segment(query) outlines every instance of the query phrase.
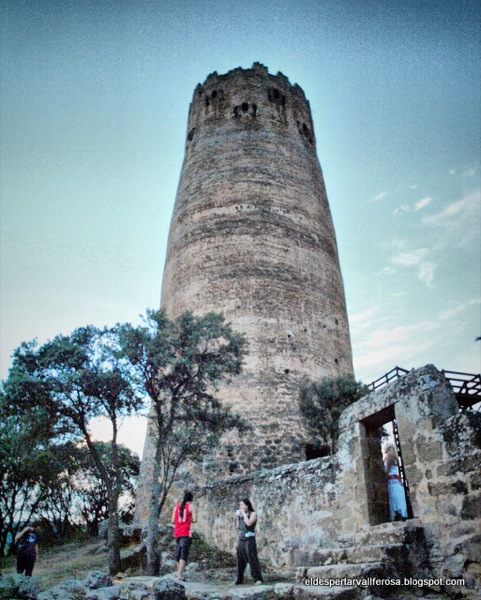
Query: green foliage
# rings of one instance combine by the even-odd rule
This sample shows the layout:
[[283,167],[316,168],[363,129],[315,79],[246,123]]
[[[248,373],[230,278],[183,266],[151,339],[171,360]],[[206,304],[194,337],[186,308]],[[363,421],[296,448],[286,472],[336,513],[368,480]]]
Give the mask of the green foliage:
[[204,450],[216,446],[222,433],[234,427],[245,428],[245,423],[219,400],[215,395],[219,382],[233,375],[240,373],[245,352],[246,342],[243,336],[234,332],[221,316],[211,313],[199,318],[188,312],[172,322],[167,320],[163,311],[148,311],[144,326],[134,328],[130,325],[120,326],[118,330],[119,342],[118,357],[125,360],[139,395],[148,395],[152,403],[151,418],[158,432],[157,445],[162,458],[165,482],[169,481],[169,474],[188,458],[200,458]]
[[[108,490],[102,479],[87,447],[83,445],[77,449],[73,483],[75,508],[81,514],[90,535],[97,536],[99,532],[99,526],[100,522],[109,518],[109,501]],[[140,461],[137,455],[123,445],[118,445],[118,460],[122,476],[119,504],[120,515],[123,522],[130,518],[134,507],[135,493],[140,467]],[[110,444],[103,442],[94,442],[103,463],[107,465],[107,469],[111,469],[112,448]],[[111,477],[115,477],[112,472]]]
[[158,575],[159,559],[157,552],[158,520],[169,490],[180,466],[187,460],[201,460],[205,453],[217,445],[223,433],[233,428],[245,429],[246,425],[239,416],[223,405],[215,394],[220,383],[241,372],[247,342],[243,336],[234,332],[221,316],[211,313],[198,318],[188,311],[174,321],[169,321],[163,311],[148,311],[143,326],[134,328],[130,325],[118,326],[119,347],[117,356],[123,361],[124,370],[129,369],[139,395],[145,394],[150,398],[152,405],[150,416],[155,432],[155,451],[152,480],[150,511],[151,515],[147,540],[147,570],[150,575]]
[[13,539],[20,529],[23,523],[31,519],[38,510],[39,505],[46,494],[48,485],[58,476],[59,471],[54,457],[55,449],[51,444],[51,432],[48,421],[40,410],[33,410],[30,414],[14,413],[8,395],[3,388],[0,393],[0,556],[6,550],[8,538]]
[[333,378],[326,378],[317,383],[312,383],[302,386],[299,399],[300,410],[307,428],[315,444],[319,449],[326,448],[332,454],[336,453],[339,430],[339,420],[342,412],[353,403],[369,392],[369,388],[360,382],[356,382],[352,375],[344,375]]
[[[136,395],[128,378],[121,371],[119,362],[113,350],[117,339],[115,329],[100,329],[90,326],[76,329],[71,335],[60,335],[39,347],[36,342],[24,343],[15,351],[12,368],[4,385],[10,411],[28,415],[39,410],[46,417],[51,435],[60,441],[81,437],[85,441],[96,469],[107,490],[109,509],[109,536],[108,540],[110,571],[115,574],[120,568],[120,555],[118,543],[118,503],[122,488],[123,477],[117,442],[117,434],[121,419],[142,407],[143,400]],[[112,425],[111,455],[106,459],[91,438],[89,423],[93,417],[106,416]],[[62,492],[57,485],[56,491],[60,493],[58,499],[62,499],[69,490],[67,485]]]
[[[115,574],[120,568],[118,537],[119,499],[125,493],[132,493],[138,466],[131,455],[117,444],[117,435],[122,417],[143,409],[145,399],[152,402],[151,416],[157,432],[156,469],[152,493],[153,515],[157,519],[178,468],[188,459],[200,459],[206,450],[216,446],[223,432],[235,427],[245,430],[246,424],[219,401],[215,394],[219,383],[241,371],[246,345],[245,339],[234,332],[221,316],[212,313],[200,318],[188,313],[170,322],[163,311],[147,311],[143,326],[135,327],[129,324],[101,329],[91,326],[79,328],[69,335],[60,335],[40,346],[34,341],[21,344],[15,352],[12,368],[2,390],[1,405],[4,417],[0,448],[0,475],[7,491],[5,505],[12,500],[16,510],[43,511],[56,532],[68,527],[70,510],[74,500],[83,494],[80,508],[91,528],[95,530],[99,519],[108,513],[110,522],[108,539],[110,572]],[[93,442],[89,428],[90,420],[100,416],[107,417],[112,427],[112,441],[105,445]],[[4,531],[5,513],[0,511],[0,525]],[[72,476],[77,477],[79,484],[72,485]],[[78,439],[83,439],[84,446],[78,446]]]

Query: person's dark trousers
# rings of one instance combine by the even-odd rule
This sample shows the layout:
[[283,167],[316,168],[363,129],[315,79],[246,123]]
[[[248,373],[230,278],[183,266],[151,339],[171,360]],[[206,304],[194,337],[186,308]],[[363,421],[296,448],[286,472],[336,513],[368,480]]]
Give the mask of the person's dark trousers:
[[237,548],[237,583],[242,583],[245,569],[247,564],[249,564],[252,578],[256,581],[263,581],[260,565],[257,554],[256,538],[250,538],[246,540],[239,540]]
[[17,573],[22,574],[25,572],[25,576],[32,576],[33,568],[34,568],[35,558],[29,557],[21,553],[17,555]]

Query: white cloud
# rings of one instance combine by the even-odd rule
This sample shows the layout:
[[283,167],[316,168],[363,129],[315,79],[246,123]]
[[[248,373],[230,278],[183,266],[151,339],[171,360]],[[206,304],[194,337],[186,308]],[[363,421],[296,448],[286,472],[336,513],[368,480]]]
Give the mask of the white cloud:
[[462,248],[466,249],[479,248],[481,217],[481,190],[465,195],[462,199],[453,202],[444,207],[441,211],[436,214],[424,217],[422,221],[424,225],[429,225],[439,229],[441,234],[437,236],[439,247]]
[[377,202],[382,200],[388,195],[387,192],[382,192],[374,196],[373,200]]
[[396,366],[408,369],[419,366],[425,360],[425,356],[430,354],[435,343],[434,336],[439,328],[439,324],[429,320],[407,325],[392,326],[384,319],[384,323],[372,328],[368,334],[363,336],[359,342],[354,344],[353,350],[355,369],[366,382],[370,382]]
[[[481,207],[481,193],[479,190],[469,194],[460,200],[453,202],[447,206],[437,214],[424,218],[425,223],[441,226],[451,226],[460,220],[465,221],[469,220],[476,215],[479,219]],[[457,221],[453,219],[457,217]]]
[[423,283],[429,288],[432,288],[434,276],[434,274],[436,267],[435,263],[429,262],[422,262],[419,266],[417,274],[419,280]]
[[403,214],[409,212],[416,212],[424,208],[432,202],[432,197],[425,197],[417,202],[413,207],[406,205],[402,205],[394,210],[393,213],[395,215]]
[[453,306],[442,311],[438,315],[441,320],[448,320],[464,312],[473,306],[479,306],[481,303],[481,298],[476,298],[463,303],[459,302],[452,303]]
[[431,288],[433,284],[434,274],[436,267],[435,263],[424,259],[428,255],[428,251],[425,247],[417,250],[409,252],[402,252],[391,258],[391,263],[404,267],[417,267],[417,276],[420,281],[428,287]]
[[391,262],[403,266],[412,266],[419,265],[426,254],[427,254],[428,250],[424,248],[422,248],[412,252],[402,252],[395,256],[391,258]]
[[417,211],[421,210],[427,206],[432,202],[432,198],[431,197],[427,197],[422,199],[415,204],[415,211]]

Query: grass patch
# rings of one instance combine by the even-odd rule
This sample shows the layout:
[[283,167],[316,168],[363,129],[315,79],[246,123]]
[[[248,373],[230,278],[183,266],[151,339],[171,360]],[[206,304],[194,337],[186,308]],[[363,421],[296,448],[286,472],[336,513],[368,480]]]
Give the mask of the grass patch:
[[[79,542],[67,544],[47,549],[40,548],[40,555],[35,564],[33,574],[39,581],[42,589],[48,589],[70,579],[83,579],[90,571],[98,570],[108,574],[108,552],[95,553],[103,544],[96,540],[88,542]],[[16,573],[16,558],[5,558],[2,570],[3,574],[7,575]]]
[[208,544],[204,537],[194,532],[192,535],[192,545],[189,558],[189,562],[193,562],[206,561],[211,568],[228,568],[235,567],[236,563],[235,557],[231,554],[220,550]]

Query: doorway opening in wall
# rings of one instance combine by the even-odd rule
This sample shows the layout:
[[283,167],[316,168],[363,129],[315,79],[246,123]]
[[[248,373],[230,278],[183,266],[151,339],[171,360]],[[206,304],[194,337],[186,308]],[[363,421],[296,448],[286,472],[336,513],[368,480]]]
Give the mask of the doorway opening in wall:
[[[398,432],[394,404],[361,421],[362,439],[362,448],[370,524],[374,525],[395,520],[402,520],[413,517],[409,491],[409,484],[406,477],[402,456],[401,442]],[[389,446],[394,446],[390,453],[396,455],[397,469],[392,469],[388,480],[388,475],[385,470],[385,457],[382,452]],[[399,511],[397,506],[405,500],[405,508]],[[388,464],[394,461],[388,460]]]

